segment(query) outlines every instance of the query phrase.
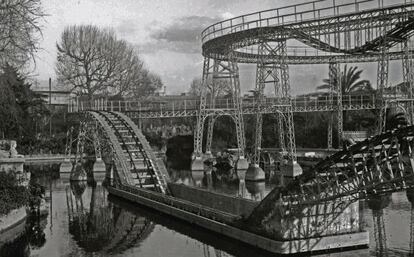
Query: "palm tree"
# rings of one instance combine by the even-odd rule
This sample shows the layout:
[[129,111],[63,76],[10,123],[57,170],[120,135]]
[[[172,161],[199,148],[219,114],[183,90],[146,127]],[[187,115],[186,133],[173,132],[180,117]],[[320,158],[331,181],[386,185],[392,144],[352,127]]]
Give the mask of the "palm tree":
[[[348,69],[348,65],[345,65],[344,69],[341,73],[340,79],[341,85],[341,91],[342,95],[348,94],[365,93],[370,93],[375,92],[369,80],[361,80],[361,74],[364,70],[358,70],[358,67],[352,66]],[[356,113],[349,115],[344,111],[343,112],[344,127],[350,129],[355,129],[353,120],[358,120],[357,116],[361,114]],[[332,84],[336,89],[338,82],[338,77],[335,73],[334,79],[331,85],[329,78],[323,80],[323,84],[317,87],[317,89],[327,90],[331,90]],[[363,115],[368,121],[369,113],[364,113]]]
[[[360,92],[371,92],[374,90],[369,80],[361,80],[360,77],[363,70],[358,70],[358,67],[354,66],[349,68],[349,70],[346,64],[341,74],[340,78],[341,82],[341,90],[343,95],[346,94]],[[332,86],[329,78],[323,80],[323,84],[317,87],[317,89],[327,90],[331,89]],[[334,76],[333,84],[336,89],[338,82],[338,76]]]

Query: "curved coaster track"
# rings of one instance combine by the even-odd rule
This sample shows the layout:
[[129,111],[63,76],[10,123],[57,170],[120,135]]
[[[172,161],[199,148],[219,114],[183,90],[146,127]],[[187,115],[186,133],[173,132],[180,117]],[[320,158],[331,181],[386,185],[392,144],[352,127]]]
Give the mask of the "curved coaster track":
[[168,174],[163,163],[157,159],[145,137],[132,120],[123,114],[115,112],[93,111],[88,111],[86,114],[89,123],[95,123],[96,130],[91,132],[98,134],[102,142],[108,150],[110,157],[113,161],[114,177],[116,183],[127,186],[133,186],[150,189],[165,194],[169,194],[167,184]]
[[[414,158],[413,154],[414,140],[414,126],[408,126],[383,133],[353,145],[331,156],[317,164],[312,170],[299,176],[282,188],[276,188],[269,193],[252,212],[249,217],[245,220],[253,230],[279,237],[292,239],[298,237],[307,238],[325,233],[331,224],[326,223],[326,215],[331,215],[330,221],[336,215],[342,215],[343,211],[359,199],[374,195],[379,195],[414,188]],[[317,216],[324,214],[323,224],[318,224]],[[283,230],[283,226],[290,229]]]
[[396,45],[407,40],[412,36],[414,29],[414,19],[413,2],[400,0],[383,2],[370,0],[342,1],[330,1],[320,0],[306,2],[244,15],[218,22],[208,27],[202,32],[203,50],[203,55],[208,57],[227,60],[229,53],[241,63],[256,63],[260,58],[271,59],[276,61],[280,58],[277,54],[261,56],[255,47],[262,42],[274,42],[293,39],[301,42],[304,46],[302,50],[296,46],[290,46],[287,52],[287,63],[294,64],[319,63],[328,63],[335,59],[341,62],[367,62],[377,61],[383,48],[388,49],[387,54],[390,59],[401,59],[405,52]]

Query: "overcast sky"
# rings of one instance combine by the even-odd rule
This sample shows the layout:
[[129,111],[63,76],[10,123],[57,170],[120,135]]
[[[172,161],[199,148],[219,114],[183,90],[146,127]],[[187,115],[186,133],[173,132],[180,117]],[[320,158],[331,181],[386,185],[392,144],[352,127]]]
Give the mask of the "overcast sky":
[[[202,61],[200,37],[201,30],[217,21],[248,13],[282,6],[303,1],[281,0],[262,0],[258,1],[248,0],[64,0],[43,0],[42,3],[45,11],[48,15],[45,20],[41,45],[43,49],[38,55],[36,71],[41,81],[50,77],[55,78],[54,66],[56,59],[56,45],[65,26],[75,24],[91,24],[103,27],[112,27],[120,38],[124,39],[136,46],[149,69],[159,74],[167,88],[167,93],[178,93],[187,91],[193,78],[202,76]],[[302,66],[291,66],[290,73],[293,94],[311,92],[328,75],[328,68],[323,65],[312,67],[306,65]],[[241,65],[240,69],[243,92],[254,87],[255,71],[253,67]],[[376,80],[376,65],[365,65],[364,79]],[[391,76],[391,81],[398,81],[400,76],[395,74]],[[399,70],[399,66],[393,69]]]

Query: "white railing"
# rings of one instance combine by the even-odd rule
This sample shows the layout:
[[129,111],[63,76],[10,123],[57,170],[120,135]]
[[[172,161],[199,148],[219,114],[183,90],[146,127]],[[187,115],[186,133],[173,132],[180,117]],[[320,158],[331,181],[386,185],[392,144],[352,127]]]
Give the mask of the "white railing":
[[283,7],[261,11],[239,16],[216,23],[206,28],[202,33],[202,43],[221,36],[245,30],[263,27],[277,26],[318,19],[341,15],[352,14],[352,13],[387,7],[399,7],[402,5],[413,4],[412,0],[318,0],[299,4],[291,5]]
[[[118,100],[109,100],[102,98],[91,101],[80,101],[77,99],[73,99],[69,102],[68,109],[69,112],[76,112],[90,110],[100,110],[120,112],[131,111],[143,112],[188,111],[198,110],[200,107],[200,99],[169,100],[164,102],[158,101],[140,101]],[[327,109],[337,105],[337,97],[330,98],[328,95],[309,97],[311,96],[296,97],[291,100],[293,108],[311,109]],[[342,95],[342,104],[344,108],[349,109],[353,107],[358,108],[362,108],[375,105],[377,100],[377,95]],[[235,109],[235,104],[232,98],[218,98],[214,102],[207,101],[207,108],[228,110]],[[266,97],[261,105],[264,107],[281,106],[288,106],[289,102],[280,98]],[[255,98],[246,97],[241,99],[242,108],[245,109],[257,107],[257,102]]]

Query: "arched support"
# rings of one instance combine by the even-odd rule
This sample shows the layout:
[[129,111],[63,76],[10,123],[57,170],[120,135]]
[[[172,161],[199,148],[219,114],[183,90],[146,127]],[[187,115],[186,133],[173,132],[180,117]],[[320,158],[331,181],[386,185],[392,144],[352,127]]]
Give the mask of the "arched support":
[[93,127],[92,125],[91,135],[92,134],[94,148],[95,156],[95,162],[93,166],[93,173],[105,173],[106,169],[105,164],[102,158],[102,150],[100,140],[98,134],[98,125],[96,122]]
[[86,181],[87,179],[87,175],[82,165],[83,158],[84,148],[86,137],[87,128],[86,127],[86,122],[81,122],[79,129],[79,132],[77,140],[77,149],[74,160],[72,169],[70,175],[70,180],[73,181]]
[[[211,154],[211,145],[213,134],[214,124],[214,120],[220,116],[227,115],[231,116],[235,123],[237,142],[238,154],[237,169],[247,169],[247,161],[245,158],[245,138],[243,117],[241,108],[239,70],[236,61],[230,53],[226,61],[205,57],[203,69],[203,77],[200,101],[200,110],[197,117],[196,129],[194,135],[194,148],[192,170],[204,170],[203,159],[203,144],[204,124],[206,119],[209,118],[207,138],[206,152]],[[228,81],[232,97],[226,107],[220,106],[216,106],[215,99],[217,96],[216,87],[223,80]],[[208,101],[208,94],[210,94],[210,101]],[[213,60],[213,65],[209,64]],[[210,85],[210,91],[207,90]]]
[[73,127],[69,127],[71,128],[67,131],[66,137],[65,156],[65,158],[61,164],[60,163],[59,172],[61,174],[70,174],[71,171],[73,166],[71,160],[71,156],[73,141],[73,132],[74,128]]

